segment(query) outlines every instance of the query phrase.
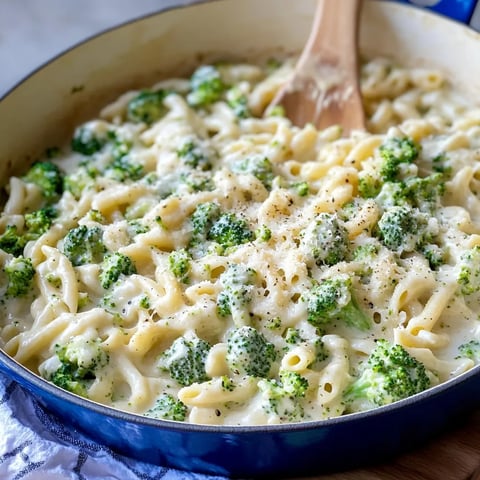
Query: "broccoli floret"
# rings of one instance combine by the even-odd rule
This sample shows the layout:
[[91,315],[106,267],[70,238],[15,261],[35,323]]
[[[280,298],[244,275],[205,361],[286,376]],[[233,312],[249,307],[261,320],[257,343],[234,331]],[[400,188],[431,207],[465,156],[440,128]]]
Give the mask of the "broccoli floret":
[[254,240],[254,233],[249,229],[246,221],[238,217],[232,213],[224,213],[214,222],[207,234],[207,239],[214,241],[221,245],[224,249],[242,244]]
[[0,237],[0,248],[6,252],[16,256],[22,255],[26,242],[25,237],[19,233],[16,225],[7,225],[4,233]]
[[384,208],[388,208],[392,206],[410,206],[424,212],[430,213],[435,211],[440,205],[440,200],[445,191],[444,176],[440,173],[435,173],[425,177],[410,177],[403,181],[399,182],[385,182],[376,198],[377,203]]
[[442,248],[435,244],[427,244],[421,247],[421,252],[427,260],[431,269],[436,270],[441,266],[445,264],[447,256],[447,252]]
[[365,331],[371,327],[371,321],[367,314],[360,308],[352,292],[352,282],[351,278],[345,275],[338,275],[337,277],[326,279],[316,285],[302,297],[307,305],[308,321],[313,325],[317,327],[322,327],[335,320],[343,321],[348,325]]
[[403,164],[411,164],[416,160],[422,148],[410,138],[402,138],[394,137],[386,140],[379,148],[380,155],[383,160],[380,170],[380,175],[384,181],[394,181],[398,179]]
[[378,223],[378,236],[384,245],[391,250],[399,253],[406,252],[411,252],[425,244],[431,242],[432,238],[438,234],[438,224],[436,220],[429,215],[412,208],[405,206],[394,206],[384,212]]
[[354,261],[358,261],[362,262],[369,261],[374,258],[378,254],[379,246],[373,243],[366,243],[359,246],[353,251],[352,256]]
[[385,340],[378,340],[375,348],[370,355],[360,376],[344,391],[344,399],[348,405],[356,401],[367,402],[369,408],[386,405],[421,392],[430,387],[431,382],[424,365],[413,357],[400,345],[394,345]]
[[36,239],[49,230],[52,224],[53,220],[57,215],[57,211],[51,207],[46,207],[41,209],[34,212],[25,214],[25,226],[27,230],[26,235],[27,241]]
[[206,150],[192,140],[190,140],[183,144],[181,148],[177,150],[177,155],[183,162],[188,167],[205,171],[212,169],[212,162],[211,164],[210,156]]
[[[382,186],[388,190],[391,186],[384,187],[384,183],[391,183],[400,181],[404,175],[409,172],[409,166],[417,159],[421,149],[420,145],[416,144],[412,139],[394,137],[386,140],[379,148],[379,152],[381,160],[378,170],[375,174],[369,173],[361,174],[359,178],[358,188],[359,194],[362,198],[374,198],[378,195],[385,196],[385,191],[381,195]],[[396,194],[396,185],[393,190],[390,194]]]
[[5,266],[4,268],[8,281],[6,292],[6,296],[11,297],[18,297],[27,294],[31,289],[35,272],[31,259],[20,256],[10,260]]
[[163,393],[156,401],[153,407],[144,413],[145,416],[157,419],[162,419],[178,421],[184,421],[187,413],[187,408],[185,404],[168,393]]
[[191,217],[191,222],[193,227],[191,243],[192,245],[204,242],[210,229],[221,213],[220,207],[217,203],[211,202],[199,204]]
[[295,372],[285,370],[281,370],[279,376],[281,380],[261,380],[258,384],[259,388],[267,402],[264,407],[267,413],[272,413],[278,415],[281,420],[285,420],[292,422],[301,420],[304,416],[304,410],[298,399],[304,398],[309,386],[308,380]]
[[230,264],[227,270],[221,274],[219,281],[223,288],[218,296],[217,303],[217,311],[220,316],[226,316],[231,315],[235,325],[239,326],[247,324],[250,319],[248,308],[251,299],[251,295],[256,278],[256,271],[241,264]]
[[121,253],[118,252],[106,255],[101,266],[99,278],[101,284],[104,289],[107,289],[120,278],[121,275],[130,275],[136,273],[136,268],[131,258]]
[[274,177],[273,167],[270,161],[267,157],[257,156],[252,156],[232,163],[231,168],[232,171],[237,174],[249,174],[255,176],[267,189],[271,188]]
[[260,227],[255,230],[255,237],[256,239],[261,241],[266,242],[270,240],[272,236],[272,233],[270,229],[265,225],[261,225]]
[[192,170],[192,171],[180,173],[179,178],[180,183],[187,186],[189,192],[211,191],[215,189],[215,185],[212,177],[210,172],[199,171],[197,170]]
[[82,225],[69,231],[64,240],[63,252],[72,263],[75,266],[83,265],[89,263],[98,263],[102,261],[106,252],[106,248],[103,242],[103,230],[99,227],[89,227]]
[[285,342],[288,344],[294,345],[304,341],[299,330],[295,328],[289,328],[285,331],[284,336]]
[[188,252],[184,249],[179,249],[181,250],[172,251],[169,256],[169,266],[170,270],[176,278],[180,281],[184,283],[189,283],[189,274],[191,266],[190,264],[191,258]]
[[347,255],[349,246],[348,231],[340,223],[337,215],[329,213],[323,212],[317,216],[315,221],[310,224],[304,232],[302,238],[302,243],[313,257],[317,265],[334,265],[344,260]]
[[459,266],[459,273],[457,279],[458,283],[460,286],[462,294],[466,295],[470,295],[479,291],[480,291],[480,245],[473,246],[473,248],[462,254]]
[[190,79],[190,92],[187,96],[187,100],[190,105],[196,107],[205,107],[220,99],[226,87],[217,68],[210,65],[205,65],[199,67],[193,74]]
[[426,177],[412,177],[405,180],[404,185],[405,197],[411,206],[418,208],[421,212],[431,212],[436,210],[440,204],[440,200],[445,192],[445,176],[441,173],[434,173]]
[[4,233],[0,237],[0,249],[17,257],[22,254],[26,243],[31,240],[35,240],[48,230],[57,214],[56,210],[49,206],[33,212],[24,215],[25,223],[24,232],[20,233],[16,225],[7,225]]
[[84,189],[89,188],[94,188],[95,184],[95,179],[99,172],[96,168],[91,166],[87,163],[82,165],[74,172],[65,176],[64,179],[64,191],[68,191],[78,200],[81,196]]
[[243,119],[251,116],[248,105],[248,98],[239,88],[235,87],[227,91],[226,96],[227,102],[229,106],[233,111],[237,118]]
[[33,183],[40,188],[43,196],[48,202],[54,201],[63,191],[63,174],[57,165],[49,161],[45,161],[41,162],[35,162],[23,178],[24,182]]
[[166,90],[150,91],[146,90],[141,92],[136,96],[130,100],[127,106],[127,120],[134,122],[143,122],[147,124],[151,124],[163,117],[166,114],[167,110],[164,104],[164,100],[170,92]]
[[124,182],[128,180],[132,180],[134,181],[140,179],[144,173],[143,166],[136,162],[130,159],[129,156],[123,156],[119,157],[116,157],[111,164],[109,164],[104,173],[109,177],[119,182]]
[[107,142],[107,136],[99,134],[92,129],[85,126],[80,126],[82,127],[77,128],[75,132],[71,142],[71,146],[72,150],[86,156],[90,156],[97,152],[101,150]]
[[243,326],[232,331],[227,338],[227,351],[226,360],[230,369],[236,373],[259,377],[267,377],[272,364],[276,358],[276,353],[274,345],[268,342],[262,334],[255,329],[249,326]]
[[[85,340],[79,336],[64,345],[56,345],[55,349],[56,357],[55,362],[50,365],[44,366],[42,375],[47,379],[59,387],[81,396],[87,397],[87,388],[95,379],[98,371],[107,365],[109,360],[109,356],[102,347],[99,339]],[[58,367],[53,371],[49,371],[52,364]]]
[[294,189],[296,192],[300,197],[304,197],[308,195],[310,190],[309,184],[306,182],[298,182],[290,184],[290,188]]
[[459,357],[467,358],[472,360],[476,362],[480,362],[480,342],[477,340],[472,340],[468,342],[463,344],[458,347]]
[[168,350],[162,353],[159,359],[159,368],[170,373],[171,378],[175,380],[182,386],[187,386],[196,382],[200,383],[209,379],[205,370],[205,364],[207,355],[211,347],[207,342],[197,337],[193,332],[190,332],[175,340]]
[[359,196],[365,199],[371,198],[375,198],[380,192],[382,188],[382,181],[378,178],[374,176],[370,175],[366,175],[359,177],[358,184],[358,190]]

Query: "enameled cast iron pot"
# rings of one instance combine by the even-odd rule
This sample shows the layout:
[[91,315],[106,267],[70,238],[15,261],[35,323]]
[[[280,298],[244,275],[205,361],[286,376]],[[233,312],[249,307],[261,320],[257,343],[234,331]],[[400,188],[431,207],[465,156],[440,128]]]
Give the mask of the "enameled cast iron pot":
[[[301,50],[309,30],[315,0],[216,0],[187,7],[183,1],[179,7],[143,18],[105,32],[73,48],[39,69],[4,96],[0,103],[0,177],[4,183],[11,174],[19,172],[48,146],[60,144],[70,137],[74,125],[94,115],[109,101],[128,88],[145,86],[170,73],[187,73],[195,63],[210,57],[236,59],[254,58],[260,54]],[[274,477],[321,473],[379,461],[424,442],[477,406],[480,395],[480,366],[446,383],[398,403],[371,411],[318,422],[290,425],[239,427],[204,426],[154,420],[114,410],[72,395],[49,384],[27,370],[0,351],[0,369],[30,391],[50,410],[72,425],[119,452],[148,462],[190,470],[237,476],[268,475]],[[369,55],[388,55],[409,66],[421,65],[438,67],[471,96],[480,98],[480,36],[464,27],[422,11],[396,4],[365,0],[361,27],[361,51]]]

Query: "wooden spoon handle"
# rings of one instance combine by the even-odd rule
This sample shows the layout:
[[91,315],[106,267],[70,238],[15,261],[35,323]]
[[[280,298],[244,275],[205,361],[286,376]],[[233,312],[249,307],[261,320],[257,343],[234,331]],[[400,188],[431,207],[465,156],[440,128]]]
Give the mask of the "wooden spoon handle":
[[339,65],[348,65],[357,68],[356,44],[357,46],[359,18],[362,0],[318,0],[311,32],[299,61],[299,66],[312,56],[321,57],[322,63],[333,63]]

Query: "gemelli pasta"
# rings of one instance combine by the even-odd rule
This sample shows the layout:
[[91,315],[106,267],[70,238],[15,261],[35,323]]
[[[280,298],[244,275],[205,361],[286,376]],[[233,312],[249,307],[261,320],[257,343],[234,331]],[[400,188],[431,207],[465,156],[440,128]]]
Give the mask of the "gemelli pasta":
[[266,109],[292,70],[293,59],[255,64],[224,63],[199,66],[189,79],[167,79],[145,90],[128,92],[75,130],[70,146],[49,149],[23,176],[12,177],[6,187],[7,197],[0,220],[0,329],[1,346],[10,356],[55,385],[104,405],[155,418],[206,424],[251,425],[319,420],[378,407],[409,397],[471,369],[480,358],[480,113],[435,70],[402,68],[383,58],[363,62],[361,80],[368,131],[356,131],[344,138],[338,125],[319,131],[312,126],[294,127],[279,108]]

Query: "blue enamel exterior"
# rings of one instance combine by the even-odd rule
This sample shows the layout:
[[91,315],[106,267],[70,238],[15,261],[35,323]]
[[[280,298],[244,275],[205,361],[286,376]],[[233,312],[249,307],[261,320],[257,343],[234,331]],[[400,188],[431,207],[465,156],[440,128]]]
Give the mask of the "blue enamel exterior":
[[464,23],[468,24],[478,0],[429,0],[394,0],[403,3],[419,6],[423,6],[433,11]]
[[249,427],[226,427],[204,426],[154,420],[114,410],[73,395],[47,383],[0,351],[0,369],[29,390],[47,409],[95,440],[108,446],[119,453],[154,464],[187,470],[235,477],[268,476],[274,478],[326,473],[379,462],[420,445],[445,429],[456,424],[477,406],[480,395],[480,366],[451,381],[398,403],[371,411],[319,422],[286,425]]

